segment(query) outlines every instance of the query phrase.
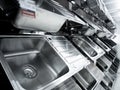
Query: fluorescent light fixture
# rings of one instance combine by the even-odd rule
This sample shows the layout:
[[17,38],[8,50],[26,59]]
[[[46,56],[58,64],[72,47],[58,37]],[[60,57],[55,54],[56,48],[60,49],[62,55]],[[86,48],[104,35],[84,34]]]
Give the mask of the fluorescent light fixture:
[[75,1],[71,1],[72,4],[76,4]]

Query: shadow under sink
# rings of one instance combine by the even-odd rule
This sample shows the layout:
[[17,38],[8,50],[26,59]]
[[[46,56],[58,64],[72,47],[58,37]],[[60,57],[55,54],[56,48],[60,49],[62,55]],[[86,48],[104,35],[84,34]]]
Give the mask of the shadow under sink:
[[[7,74],[10,81],[10,83],[12,79],[13,80],[18,82],[20,87],[26,90],[36,90],[44,86],[62,76],[68,72],[69,70],[69,69],[65,63],[61,58],[54,50],[50,44],[43,38],[7,38],[5,39],[1,39],[0,47],[4,56],[3,59],[4,60],[1,60],[2,65]],[[9,73],[11,72],[12,74]],[[33,53],[32,51],[33,49]]]

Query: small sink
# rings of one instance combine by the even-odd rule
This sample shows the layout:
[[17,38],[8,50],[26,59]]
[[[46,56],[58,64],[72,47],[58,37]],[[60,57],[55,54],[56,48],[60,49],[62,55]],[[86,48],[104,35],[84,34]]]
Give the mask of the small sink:
[[100,58],[99,58],[96,63],[96,66],[103,72],[107,70],[108,68],[108,67],[104,61]]
[[98,38],[92,38],[104,51],[109,52],[111,49],[103,42]]
[[97,84],[97,81],[95,79],[87,69],[84,68],[76,74],[74,76],[77,80],[83,87],[84,89],[85,87],[85,90],[87,89],[90,90]]
[[82,90],[78,84],[78,82],[77,84],[73,77],[70,78],[66,80],[65,81],[54,88],[51,90]]
[[79,47],[84,51],[82,52],[84,52],[89,55],[89,56],[94,57],[97,55],[97,52],[84,40],[80,38],[73,38],[73,42]]
[[[48,41],[43,38],[8,38],[4,39],[1,39],[1,42],[0,47],[4,55],[3,60],[1,60],[3,67],[7,74],[10,81],[11,82],[13,81],[11,80],[17,81],[20,87],[26,90],[36,90],[42,87],[64,75],[69,71],[69,69],[65,63],[61,58],[54,50],[50,45],[48,42]],[[9,73],[11,72],[12,74]]]
[[117,44],[112,40],[110,39],[104,38],[100,38],[100,40],[104,42],[109,48],[113,48],[114,49]]

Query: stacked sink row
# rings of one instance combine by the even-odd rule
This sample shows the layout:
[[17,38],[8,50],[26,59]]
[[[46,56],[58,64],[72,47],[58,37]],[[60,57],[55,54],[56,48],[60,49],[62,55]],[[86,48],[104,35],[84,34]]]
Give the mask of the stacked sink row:
[[52,36],[48,35],[44,36],[24,36],[20,35],[16,36],[13,35],[9,36],[1,36],[0,39],[0,61],[2,65],[2,66],[5,71],[14,90],[110,90],[116,78],[117,71],[119,66],[119,61],[116,57],[116,53],[113,47],[99,39],[100,38],[96,38],[80,36],[67,37],[61,36]]

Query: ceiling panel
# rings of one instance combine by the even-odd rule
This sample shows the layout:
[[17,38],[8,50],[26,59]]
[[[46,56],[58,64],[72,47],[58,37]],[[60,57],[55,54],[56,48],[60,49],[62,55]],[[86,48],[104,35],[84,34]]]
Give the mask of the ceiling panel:
[[114,20],[116,24],[117,28],[117,31],[118,29],[120,33],[120,27],[117,26],[120,26],[120,0],[103,0],[104,4],[105,2],[106,7],[108,10],[108,11]]
[[105,4],[106,6],[109,10],[120,9],[120,3],[108,3],[110,4]]
[[118,12],[110,13],[112,17],[115,17],[120,15],[120,11]]
[[108,3],[114,2],[118,2],[120,0],[103,0],[103,2],[107,4]]
[[109,10],[109,13],[112,14],[119,12],[120,12],[120,9],[115,9],[113,10]]

